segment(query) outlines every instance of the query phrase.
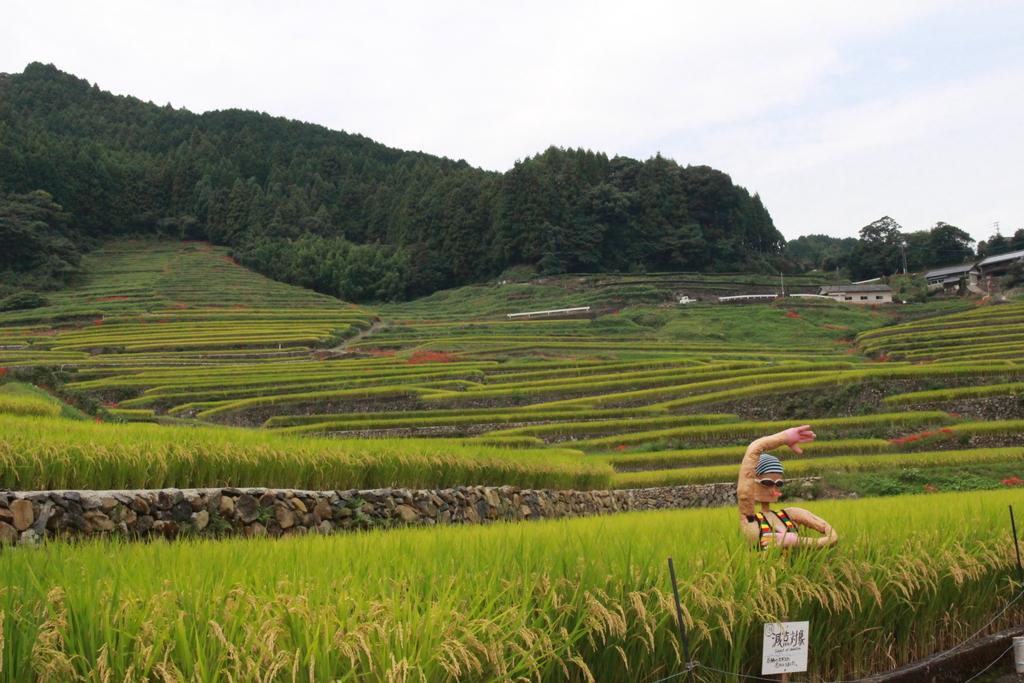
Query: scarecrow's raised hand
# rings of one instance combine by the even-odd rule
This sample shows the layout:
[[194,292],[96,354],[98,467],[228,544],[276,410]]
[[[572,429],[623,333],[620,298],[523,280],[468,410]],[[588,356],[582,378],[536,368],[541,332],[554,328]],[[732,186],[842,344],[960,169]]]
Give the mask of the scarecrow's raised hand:
[[811,429],[810,425],[801,425],[801,426],[790,428],[784,431],[787,446],[795,453],[799,455],[803,453],[803,451],[798,444],[812,441],[817,437]]

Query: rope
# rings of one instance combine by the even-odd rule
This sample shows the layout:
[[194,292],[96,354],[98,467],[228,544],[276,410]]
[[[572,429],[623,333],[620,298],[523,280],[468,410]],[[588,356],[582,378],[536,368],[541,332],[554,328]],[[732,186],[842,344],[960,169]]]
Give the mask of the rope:
[[687,674],[693,669],[701,667],[700,662],[692,661],[687,663],[682,671],[670,675],[653,681],[649,681],[648,683],[660,683],[678,678]]
[[689,673],[689,670],[684,670],[684,671],[669,675],[669,676],[657,679],[654,681],[648,683],[662,683],[679,677]]
[[982,631],[986,630],[989,626],[997,620],[1015,603],[1024,595],[1024,588],[1018,594],[1011,599],[1002,610],[998,613],[987,623],[958,645],[946,652],[951,652],[955,651],[969,642],[979,635]]
[[[720,669],[702,664],[696,660],[687,663],[682,671],[648,682],[652,683],[661,683],[678,678],[687,674],[694,669],[703,669],[708,671],[749,680],[772,681],[777,683],[778,679],[758,675],[744,674]],[[970,642],[994,623],[1011,607],[1024,596],[1024,589],[1022,589],[992,618],[988,622],[959,644],[947,650],[945,654],[955,652]],[[997,663],[1013,647],[1012,644],[991,662],[963,683],[968,683],[978,677]],[[861,683],[872,680],[875,676],[827,682],[828,683]],[[794,681],[790,683],[805,683],[798,681]]]
[[1008,647],[990,663],[984,668],[969,678],[963,683],[968,683],[987,671],[1003,657],[1008,652],[1013,648],[1013,643]]
[[[704,665],[698,664],[698,667],[704,669],[715,672],[752,680],[771,681],[777,683],[779,678],[771,677],[772,678],[756,675],[750,675],[731,672]],[[845,679],[841,681],[834,681],[829,683],[860,683],[864,681],[869,681],[872,677],[852,679]]]

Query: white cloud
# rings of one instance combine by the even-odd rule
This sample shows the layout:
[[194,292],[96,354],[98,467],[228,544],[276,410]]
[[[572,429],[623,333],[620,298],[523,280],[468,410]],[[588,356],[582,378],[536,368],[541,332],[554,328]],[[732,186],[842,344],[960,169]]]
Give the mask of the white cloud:
[[[835,90],[862,76],[855,67],[864,41],[898,41],[919,22],[965,8],[949,1],[821,3],[786,0],[695,2],[549,2],[485,3],[458,1],[367,3],[317,1],[295,2],[46,2],[9,2],[0,29],[0,70],[17,71],[33,60],[49,62],[113,91],[199,111],[233,107],[256,109],[363,134],[389,145],[450,156],[499,171],[551,144],[586,147],[644,158],[660,151],[685,163],[713,163],[761,195],[789,236],[812,230],[846,233],[886,211],[910,224],[960,216],[975,223],[992,211],[1006,223],[1024,221],[1024,200],[994,194],[1012,168],[1002,157],[1022,152],[1019,134],[971,105],[1020,84],[1011,70],[986,79],[925,87],[911,83],[865,102],[835,102]],[[989,153],[979,148],[992,126],[1004,133],[1002,143]],[[911,65],[895,50],[884,66],[896,74]],[[948,206],[947,213],[930,212],[929,206]],[[1002,7],[999,0],[969,6]]]
[[732,171],[737,179],[759,187],[777,223],[789,237],[812,232],[850,236],[870,221],[888,212],[908,229],[923,229],[940,220],[960,225],[981,240],[992,234],[992,221],[1002,218],[1004,230],[1022,227],[1008,221],[1024,218],[1019,190],[1021,154],[1024,144],[1019,115],[1024,108],[1024,68],[997,72],[978,78],[922,88],[809,117],[799,116],[776,122],[731,128],[705,136],[699,154]]

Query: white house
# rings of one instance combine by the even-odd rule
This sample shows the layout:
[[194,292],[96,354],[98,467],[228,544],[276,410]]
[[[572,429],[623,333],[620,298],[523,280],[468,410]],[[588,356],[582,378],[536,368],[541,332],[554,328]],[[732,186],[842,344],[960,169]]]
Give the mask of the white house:
[[881,284],[848,284],[846,285],[823,286],[819,289],[819,294],[844,303],[863,304],[887,304],[893,301],[892,291],[889,285]]

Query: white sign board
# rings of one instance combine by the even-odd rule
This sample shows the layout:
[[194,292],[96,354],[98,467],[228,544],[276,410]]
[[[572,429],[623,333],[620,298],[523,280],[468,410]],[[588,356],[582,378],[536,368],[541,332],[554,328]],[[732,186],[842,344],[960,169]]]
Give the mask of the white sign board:
[[803,672],[807,670],[809,636],[809,621],[796,622],[770,623],[764,625],[764,632],[762,666],[761,675],[782,673]]

